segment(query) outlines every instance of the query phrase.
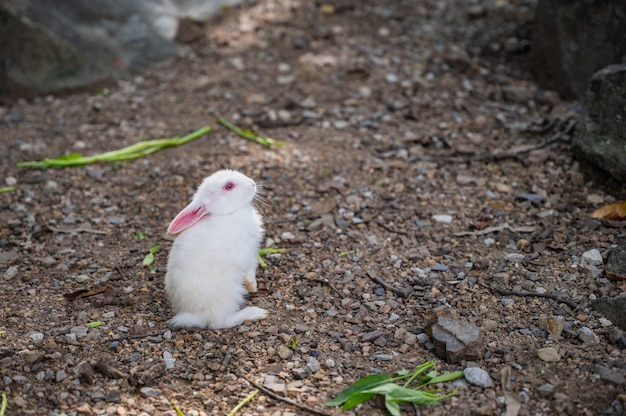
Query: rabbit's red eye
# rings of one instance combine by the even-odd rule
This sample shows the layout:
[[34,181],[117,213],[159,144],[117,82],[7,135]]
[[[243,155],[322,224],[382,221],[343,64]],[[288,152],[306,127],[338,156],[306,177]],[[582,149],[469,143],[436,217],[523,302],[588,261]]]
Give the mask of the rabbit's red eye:
[[229,181],[223,187],[224,190],[229,191],[235,188],[235,184],[234,183]]

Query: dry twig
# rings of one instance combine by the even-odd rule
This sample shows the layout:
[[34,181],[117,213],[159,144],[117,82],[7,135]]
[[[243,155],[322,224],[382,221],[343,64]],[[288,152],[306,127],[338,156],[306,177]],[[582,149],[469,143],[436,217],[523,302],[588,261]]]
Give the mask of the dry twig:
[[366,271],[371,280],[380,285],[387,290],[388,290],[400,297],[407,298],[414,292],[413,288],[409,286],[405,286],[400,288],[395,287],[389,284],[379,277],[372,269]]
[[312,408],[285,397],[280,396],[270,390],[259,384],[254,382],[246,377],[243,378],[256,388],[261,391],[268,396],[276,400],[289,404],[298,408],[305,411],[315,415],[326,416],[331,416],[331,414],[327,412],[320,410]]
[[474,153],[461,156],[455,156],[445,155],[432,157],[430,156],[417,156],[409,159],[409,163],[417,161],[448,163],[466,163],[471,161],[486,162],[493,162],[508,159],[516,159],[526,153],[546,147],[562,139],[572,131],[577,121],[573,116],[563,121],[564,127],[549,138],[534,145],[525,146],[514,151],[509,152],[491,153],[489,152],[481,154]]
[[65,229],[59,228],[49,225],[47,225],[47,227],[50,231],[60,233],[69,233],[69,234],[82,232],[86,233],[99,234],[104,235],[109,234],[109,232],[100,230],[93,229],[85,227],[79,227],[72,229]]
[[560,295],[554,294],[532,292],[522,291],[513,291],[492,287],[491,289],[495,292],[501,295],[506,296],[534,297],[552,299],[567,305],[573,309],[577,309],[579,306],[579,304],[572,300],[566,297]]

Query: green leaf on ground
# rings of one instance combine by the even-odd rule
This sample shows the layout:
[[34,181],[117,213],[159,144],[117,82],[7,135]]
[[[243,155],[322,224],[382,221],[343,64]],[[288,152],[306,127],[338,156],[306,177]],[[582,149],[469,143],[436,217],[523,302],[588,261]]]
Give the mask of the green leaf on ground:
[[160,245],[155,245],[149,249],[149,251],[144,258],[142,264],[145,266],[149,266],[153,263],[155,258],[154,255],[155,254],[160,250]]
[[3,392],[1,398],[2,396],[2,400],[0,406],[0,416],[5,416],[6,410],[8,406],[8,399],[6,393],[7,392]]
[[238,127],[232,123],[225,119],[220,117],[217,122],[221,125],[232,131],[240,137],[247,140],[260,144],[264,146],[269,147],[273,146],[280,147],[284,146],[287,142],[278,141],[268,137],[259,136],[254,132],[250,130],[245,130]]
[[[400,416],[400,403],[413,403],[417,405],[437,405],[442,400],[456,394],[456,390],[447,394],[438,394],[433,391],[424,389],[427,385],[450,381],[463,377],[463,372],[460,371],[438,375],[436,371],[432,370],[418,379],[420,375],[434,367],[435,363],[431,361],[416,367],[412,372],[405,370],[396,371],[397,376],[392,378],[389,374],[372,374],[359,379],[343,391],[334,399],[325,404],[330,407],[342,405],[342,410],[349,410],[369,400],[377,395],[384,396],[386,409],[391,416]],[[402,387],[394,382],[405,379],[409,379]],[[416,387],[408,387],[417,379]]]
[[266,269],[267,268],[267,264],[263,259],[263,257],[269,254],[281,253],[286,251],[286,249],[282,248],[270,248],[272,247],[268,248],[260,249],[257,253],[257,260],[259,265],[262,269]]
[[142,157],[159,151],[168,147],[179,146],[210,132],[212,128],[209,126],[205,126],[183,137],[175,137],[167,139],[162,139],[142,141],[118,150],[108,152],[89,156],[84,156],[78,153],[69,154],[53,158],[45,158],[41,161],[19,162],[16,164],[20,167],[35,168],[43,169],[50,168],[58,168],[82,166],[88,164],[100,162],[116,162],[130,160]]

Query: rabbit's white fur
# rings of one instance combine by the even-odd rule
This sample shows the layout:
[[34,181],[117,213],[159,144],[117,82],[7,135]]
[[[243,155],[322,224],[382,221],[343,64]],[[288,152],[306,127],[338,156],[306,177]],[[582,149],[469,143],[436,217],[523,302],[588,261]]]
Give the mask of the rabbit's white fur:
[[[176,314],[169,322],[173,327],[193,327],[217,329],[234,327],[248,320],[257,320],[266,317],[267,311],[258,307],[247,307],[240,309],[245,300],[246,289],[244,284],[256,291],[257,254],[263,233],[262,220],[252,203],[256,192],[256,186],[253,180],[236,171],[223,170],[215,173],[204,180],[195,195],[192,202],[174,219],[168,231],[179,234],[174,243],[169,257],[165,282],[165,288],[173,309]],[[198,212],[207,214],[196,219]],[[226,189],[229,183],[233,185],[233,189]]]

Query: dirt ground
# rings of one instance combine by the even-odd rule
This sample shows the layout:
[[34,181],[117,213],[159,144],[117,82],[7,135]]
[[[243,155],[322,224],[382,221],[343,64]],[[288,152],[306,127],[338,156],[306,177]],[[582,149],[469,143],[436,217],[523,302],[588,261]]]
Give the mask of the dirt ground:
[[[226,11],[203,26],[193,26],[180,58],[115,84],[108,91],[44,97],[0,108],[1,180],[16,189],[0,195],[0,390],[8,393],[8,415],[175,415],[171,400],[187,415],[226,415],[260,384],[293,404],[260,391],[238,414],[277,415],[323,414],[379,415],[385,412],[375,400],[347,413],[323,405],[356,379],[375,372],[397,372],[434,359],[440,372],[479,366],[491,376],[492,386],[482,387],[463,380],[440,385],[445,393],[457,388],[459,393],[434,407],[402,406],[406,415],[623,415],[626,353],[617,328],[589,307],[589,299],[622,292],[600,274],[603,265],[583,265],[584,253],[596,248],[604,256],[625,231],[590,219],[589,214],[598,206],[624,199],[624,189],[609,189],[587,175],[569,148],[579,103],[562,101],[555,93],[537,87],[523,69],[533,2],[504,1],[490,7],[478,2],[421,0],[316,2],[292,0],[260,0]],[[165,229],[206,175],[225,167],[241,170],[261,182],[268,206],[265,210],[266,245],[287,250],[266,258],[268,266],[256,274],[262,291],[249,302],[270,309],[270,317],[229,330],[170,330],[166,322],[172,315],[162,284],[172,240]],[[184,135],[208,123],[215,131],[190,143],[129,162],[43,170],[18,168],[16,162],[77,152],[93,154],[120,148],[136,141]],[[430,319],[443,309],[482,329],[481,357],[450,363],[436,356],[432,341],[424,331]],[[288,144],[268,149],[242,139],[215,123],[217,115]],[[141,264],[150,247],[161,246],[151,267]],[[552,334],[544,324],[564,319],[563,331]],[[81,290],[92,291],[72,301],[63,296]],[[505,291],[539,294],[523,297]]]

